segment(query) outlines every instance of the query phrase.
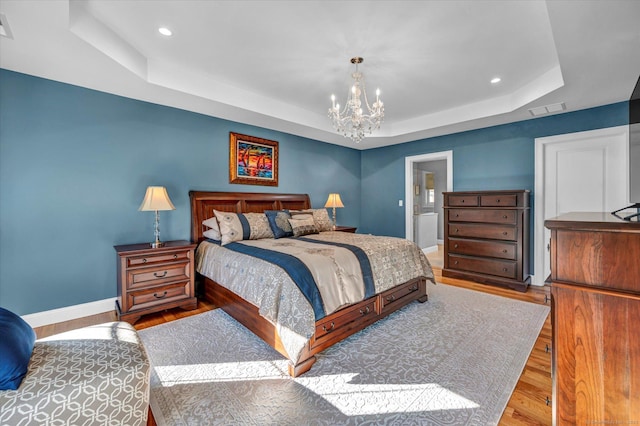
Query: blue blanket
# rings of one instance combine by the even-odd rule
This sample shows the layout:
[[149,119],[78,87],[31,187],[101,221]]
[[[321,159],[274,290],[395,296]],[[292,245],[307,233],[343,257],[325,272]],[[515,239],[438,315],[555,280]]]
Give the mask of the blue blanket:
[[[285,253],[242,244],[239,242],[233,242],[224,246],[224,247],[237,252],[255,257],[272,263],[282,268],[290,277],[313,308],[316,322],[326,316],[326,314],[320,292],[314,279],[306,264],[296,257]],[[360,263],[365,287],[365,298],[369,298],[375,294],[375,289],[369,259],[362,249],[356,246],[339,243],[321,241],[305,238],[300,238],[300,240],[317,244],[332,245],[341,247],[352,251]]]

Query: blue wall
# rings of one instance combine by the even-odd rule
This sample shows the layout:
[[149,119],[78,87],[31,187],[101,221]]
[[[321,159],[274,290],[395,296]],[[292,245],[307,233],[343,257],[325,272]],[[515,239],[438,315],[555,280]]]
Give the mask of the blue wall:
[[[531,259],[533,263],[533,219],[535,138],[610,127],[628,124],[628,101],[601,107],[448,135],[387,147],[363,151],[361,156],[362,180],[360,232],[405,237],[405,210],[397,202],[405,197],[405,157],[427,153],[453,150],[453,178],[454,190],[527,189],[531,191]],[[534,271],[532,262],[530,270]]]
[[[116,257],[113,245],[151,241],[153,237],[153,213],[137,211],[148,185],[165,185],[177,210],[160,213],[161,240],[190,239],[189,190],[309,193],[314,207],[322,207],[329,192],[339,192],[346,207],[338,212],[338,224],[360,226],[360,151],[274,131],[130,99],[0,69],[0,305],[21,315],[103,299],[116,296]],[[279,187],[228,184],[228,148],[230,131],[279,141]]]
[[[116,296],[116,256],[112,245],[150,241],[153,237],[153,213],[136,211],[148,185],[165,185],[177,210],[161,213],[162,240],[189,239],[190,219],[188,190],[205,190],[309,193],[314,207],[322,207],[328,192],[340,192],[346,207],[338,212],[338,224],[358,226],[360,232],[404,237],[404,207],[398,207],[398,200],[404,199],[404,157],[453,149],[455,190],[534,188],[534,138],[628,124],[628,102],[364,151],[354,150],[266,129],[112,95],[0,69],[0,305],[22,315]],[[277,188],[228,184],[228,139],[231,131],[279,141],[280,184]]]

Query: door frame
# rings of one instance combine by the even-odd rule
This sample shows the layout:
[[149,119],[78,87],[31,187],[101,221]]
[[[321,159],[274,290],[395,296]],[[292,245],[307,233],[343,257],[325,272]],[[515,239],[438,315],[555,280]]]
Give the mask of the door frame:
[[[544,194],[545,166],[544,161],[546,148],[553,144],[572,142],[577,140],[603,137],[618,136],[625,133],[628,141],[628,125],[623,125],[614,127],[543,137],[539,138],[535,138],[535,170],[534,175],[535,179],[534,196],[534,274],[532,277],[532,284],[536,285],[543,286],[546,278],[544,275],[544,258],[547,254],[544,238],[544,220],[545,211]],[[627,142],[626,163],[626,173],[628,176],[628,144]],[[628,186],[626,191],[628,195]]]
[[447,191],[453,191],[453,150],[429,153],[405,157],[405,238],[409,240],[413,241],[413,208],[414,210],[413,167],[414,163],[431,161],[446,160],[447,168]]

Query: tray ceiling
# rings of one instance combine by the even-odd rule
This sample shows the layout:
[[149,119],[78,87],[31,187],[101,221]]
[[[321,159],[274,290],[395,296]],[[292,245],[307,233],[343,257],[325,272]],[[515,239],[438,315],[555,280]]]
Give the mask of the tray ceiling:
[[[0,37],[0,67],[142,100],[292,133],[326,142],[363,149],[395,144],[417,139],[533,118],[528,110],[562,102],[571,111],[628,100],[640,72],[640,1],[212,1],[2,0],[0,9],[12,37]],[[371,97],[380,87],[387,112],[381,129],[357,145],[334,132],[327,117],[332,92],[343,104],[349,86],[353,55],[366,58],[361,67]],[[160,25],[173,30],[171,38],[158,33]],[[496,75],[503,80],[498,84],[489,83]]]

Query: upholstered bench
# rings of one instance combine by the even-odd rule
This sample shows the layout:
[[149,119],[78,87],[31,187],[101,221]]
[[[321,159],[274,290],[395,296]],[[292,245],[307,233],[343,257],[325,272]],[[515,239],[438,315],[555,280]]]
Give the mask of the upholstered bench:
[[130,324],[123,322],[112,322],[71,331],[35,341],[26,372],[17,389],[0,390],[0,425],[42,425],[46,424],[95,425],[146,425],[149,403],[149,380],[150,368],[148,358],[136,331]]

